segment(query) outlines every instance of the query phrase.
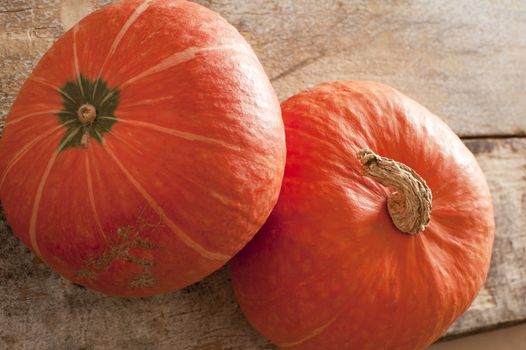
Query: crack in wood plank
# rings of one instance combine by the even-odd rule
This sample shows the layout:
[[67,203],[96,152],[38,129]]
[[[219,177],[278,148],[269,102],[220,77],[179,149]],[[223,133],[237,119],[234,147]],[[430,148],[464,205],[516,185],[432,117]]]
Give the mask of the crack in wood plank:
[[34,9],[32,8],[23,8],[19,9],[5,10],[0,10],[0,14],[4,14],[17,13],[27,11],[31,11]]
[[269,79],[273,82],[277,80],[285,77],[311,64],[322,58],[324,55],[324,53],[321,53],[317,55],[316,56],[307,58],[299,62],[291,67],[272,77]]

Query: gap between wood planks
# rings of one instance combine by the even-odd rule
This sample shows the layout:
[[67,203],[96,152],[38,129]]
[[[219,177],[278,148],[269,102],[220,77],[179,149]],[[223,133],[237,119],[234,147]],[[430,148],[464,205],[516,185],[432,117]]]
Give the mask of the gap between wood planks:
[[494,139],[517,139],[526,138],[526,133],[519,133],[517,134],[498,134],[478,135],[474,135],[458,136],[463,140],[473,140]]
[[438,339],[435,343],[439,343],[442,342],[461,338],[482,333],[510,327],[515,326],[521,324],[526,324],[526,320],[512,320],[510,321],[500,322],[492,325],[486,326],[481,327],[473,330],[455,334],[446,335]]

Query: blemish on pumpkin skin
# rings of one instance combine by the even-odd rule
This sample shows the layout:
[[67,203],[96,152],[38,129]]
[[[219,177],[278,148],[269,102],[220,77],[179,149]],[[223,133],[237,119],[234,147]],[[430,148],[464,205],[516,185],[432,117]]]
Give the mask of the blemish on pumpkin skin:
[[91,279],[96,277],[96,273],[92,271],[88,270],[81,270],[76,273],[77,277],[82,278],[82,279],[87,278]]
[[152,286],[156,284],[157,282],[151,273],[148,269],[145,269],[141,274],[132,279],[132,280],[128,285],[129,287],[134,288],[143,288]]
[[135,288],[143,288],[155,285],[157,281],[153,276],[150,270],[155,264],[155,260],[131,254],[129,250],[133,249],[150,250],[160,247],[146,238],[142,238],[140,235],[143,231],[157,228],[163,226],[160,222],[155,224],[145,222],[142,213],[139,216],[135,225],[123,225],[118,228],[116,234],[118,243],[109,247],[98,257],[87,262],[85,268],[75,273],[79,278],[86,279],[95,279],[98,273],[109,269],[115,261],[122,260],[134,264],[144,269],[128,283],[126,287]]

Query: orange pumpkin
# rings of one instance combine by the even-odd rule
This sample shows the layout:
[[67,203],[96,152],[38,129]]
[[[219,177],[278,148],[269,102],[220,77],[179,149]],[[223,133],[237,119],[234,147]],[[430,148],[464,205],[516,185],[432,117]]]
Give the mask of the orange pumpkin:
[[285,145],[279,102],[255,54],[239,33],[217,14],[201,6],[185,1],[123,1],[102,9],[85,18],[59,39],[45,55],[23,86],[7,118],[0,151],[0,196],[8,220],[14,231],[42,260],[69,280],[111,295],[144,296],[181,288],[201,279],[220,267],[248,242],[263,223],[276,203],[284,167]]
[[263,334],[283,349],[306,350],[386,349],[393,350],[423,349],[437,339],[470,304],[485,281],[489,264],[494,232],[492,202],[486,181],[474,157],[455,134],[438,118],[416,102],[387,86],[371,82],[350,81],[323,84],[299,94],[281,104],[287,138],[287,162],[281,195],[276,207],[261,231],[231,263],[232,278],[238,300],[249,321]]

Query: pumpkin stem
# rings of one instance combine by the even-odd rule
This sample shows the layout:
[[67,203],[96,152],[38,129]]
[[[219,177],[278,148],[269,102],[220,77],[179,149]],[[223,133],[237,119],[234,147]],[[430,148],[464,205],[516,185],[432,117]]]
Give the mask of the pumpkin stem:
[[357,156],[361,163],[364,175],[370,177],[386,187],[393,187],[396,191],[390,194],[387,200],[387,205],[389,213],[394,224],[400,231],[413,235],[424,231],[429,224],[432,205],[432,193],[425,180],[412,169],[404,164],[391,159],[379,156],[369,149],[363,149],[358,152]]
[[84,104],[79,107],[79,108],[77,112],[78,118],[80,122],[84,125],[91,125],[95,120],[97,115],[96,110],[96,109],[93,105],[89,104]]

